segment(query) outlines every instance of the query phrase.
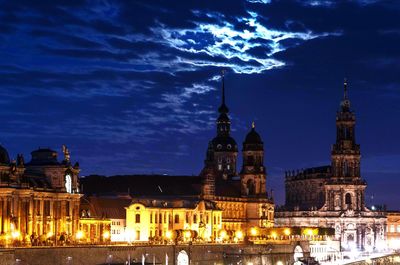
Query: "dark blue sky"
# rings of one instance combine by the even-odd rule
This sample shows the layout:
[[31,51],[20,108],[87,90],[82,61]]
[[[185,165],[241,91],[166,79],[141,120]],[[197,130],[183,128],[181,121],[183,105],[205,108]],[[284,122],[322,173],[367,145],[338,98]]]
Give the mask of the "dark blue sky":
[[342,96],[343,78],[349,78],[350,99],[357,116],[357,138],[362,150],[362,175],[368,182],[368,195],[374,195],[374,203],[386,203],[392,208],[398,208],[400,179],[400,93],[400,1],[357,0],[335,1],[331,0],[163,1],[82,1],[78,0],[26,1],[0,1],[0,117],[2,121],[0,140],[13,157],[22,152],[29,161],[29,152],[40,146],[61,150],[61,145],[66,144],[71,149],[72,159],[81,162],[82,175],[95,174],[165,173],[170,174],[198,174],[202,167],[208,140],[215,135],[216,110],[220,100],[220,71],[226,69],[227,102],[231,111],[233,134],[240,145],[253,120],[265,143],[268,186],[276,191],[278,204],[283,202],[283,170],[330,164],[330,147],[335,139],[335,114]]

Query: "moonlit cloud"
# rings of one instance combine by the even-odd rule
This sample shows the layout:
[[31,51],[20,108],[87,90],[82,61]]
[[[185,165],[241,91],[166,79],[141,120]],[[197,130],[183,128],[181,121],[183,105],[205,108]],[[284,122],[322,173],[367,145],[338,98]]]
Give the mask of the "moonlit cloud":
[[[259,73],[276,68],[285,66],[285,62],[272,58],[276,53],[284,51],[291,46],[286,46],[282,43],[287,40],[296,40],[300,43],[317,38],[333,35],[338,36],[339,32],[317,34],[311,31],[299,32],[282,31],[271,29],[265,26],[258,21],[256,12],[248,12],[249,16],[236,18],[237,23],[247,26],[248,29],[237,30],[234,25],[226,21],[222,21],[218,24],[207,24],[199,22],[195,22],[196,27],[191,29],[181,29],[169,28],[162,24],[152,29],[153,33],[160,36],[160,41],[166,45],[183,52],[194,54],[205,54],[209,56],[209,60],[201,60],[180,58],[178,61],[197,67],[205,67],[213,65],[232,69],[236,73],[248,74]],[[255,48],[265,49],[263,53],[255,55],[250,51]],[[225,59],[220,62],[215,62],[214,58],[220,58]],[[239,60],[233,64],[232,60]]]

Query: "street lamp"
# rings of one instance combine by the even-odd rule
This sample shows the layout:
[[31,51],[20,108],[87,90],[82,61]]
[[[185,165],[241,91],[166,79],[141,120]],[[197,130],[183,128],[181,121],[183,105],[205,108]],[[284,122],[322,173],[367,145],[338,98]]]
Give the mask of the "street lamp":
[[254,228],[251,228],[250,232],[252,236],[257,236],[258,232],[256,227],[252,227]]

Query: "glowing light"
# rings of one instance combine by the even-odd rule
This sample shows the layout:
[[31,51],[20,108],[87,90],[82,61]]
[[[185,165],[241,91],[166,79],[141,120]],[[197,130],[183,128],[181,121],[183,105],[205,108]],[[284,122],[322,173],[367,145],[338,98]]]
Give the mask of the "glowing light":
[[171,231],[167,231],[165,235],[167,239],[171,239],[172,237],[172,232]]
[[51,232],[48,232],[46,236],[48,237],[46,238],[51,238],[53,235],[54,234],[50,231]]
[[220,238],[222,239],[226,238],[227,234],[225,230],[222,230],[220,233]]
[[79,240],[83,238],[84,236],[84,235],[83,231],[78,231],[76,234],[76,239]]
[[281,261],[279,261],[275,264],[278,265],[283,265],[283,262]]
[[18,231],[13,231],[11,234],[11,235],[14,240],[19,238],[20,236],[20,232]]
[[239,231],[236,232],[236,236],[240,241],[243,237],[243,232],[239,230]]
[[186,231],[184,234],[184,237],[188,239],[189,238],[191,237],[191,232],[190,231]]
[[277,237],[277,233],[274,231],[272,232],[271,233],[271,237],[276,238]]
[[251,228],[250,232],[252,236],[256,236],[258,233],[257,228],[253,227],[254,228]]
[[287,229],[284,229],[284,233],[287,237],[288,236],[291,234],[291,230],[289,228],[285,228]]
[[110,232],[109,231],[105,231],[103,234],[103,238],[105,239],[109,239],[110,237]]

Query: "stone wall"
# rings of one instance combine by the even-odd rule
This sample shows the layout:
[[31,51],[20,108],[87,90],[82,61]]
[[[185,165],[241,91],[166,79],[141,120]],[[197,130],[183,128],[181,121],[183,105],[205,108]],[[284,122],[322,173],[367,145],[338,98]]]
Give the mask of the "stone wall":
[[183,249],[189,256],[191,261],[190,265],[231,264],[239,264],[268,265],[275,265],[280,261],[284,264],[293,264],[293,252],[296,245],[300,243],[307,257],[309,253],[309,247],[307,242],[289,242],[285,244],[255,245],[218,245],[212,244],[199,245],[137,246],[93,246],[59,247],[55,248],[47,247],[4,249],[0,250],[0,265],[89,265],[112,264],[125,264],[129,256],[133,264],[141,264],[143,256],[148,264],[162,264],[166,264],[166,256],[168,256],[168,264],[173,265],[177,265],[176,258]]

